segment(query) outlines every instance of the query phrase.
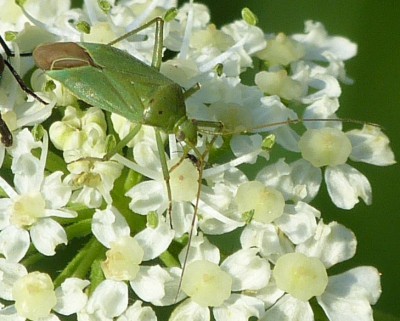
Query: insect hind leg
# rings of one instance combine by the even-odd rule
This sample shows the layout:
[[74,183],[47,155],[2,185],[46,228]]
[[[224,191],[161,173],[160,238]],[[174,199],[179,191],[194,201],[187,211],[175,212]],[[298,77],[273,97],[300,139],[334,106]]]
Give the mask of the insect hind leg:
[[112,45],[117,43],[129,37],[138,33],[154,24],[155,24],[156,28],[155,33],[155,39],[153,53],[151,66],[158,70],[160,70],[162,59],[163,41],[163,37],[164,21],[162,17],[157,17],[137,28],[110,42],[108,45]]

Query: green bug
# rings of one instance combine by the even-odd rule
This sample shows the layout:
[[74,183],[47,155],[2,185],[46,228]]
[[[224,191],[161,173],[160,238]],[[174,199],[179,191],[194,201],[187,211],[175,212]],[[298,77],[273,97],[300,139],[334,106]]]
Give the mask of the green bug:
[[[159,128],[168,133],[175,133],[178,140],[187,142],[195,147],[197,139],[197,126],[196,121],[187,119],[185,100],[186,96],[179,85],[163,75],[159,71],[161,60],[163,20],[159,17],[128,33],[130,35],[143,29],[154,23],[156,24],[156,39],[152,64],[149,66],[127,53],[108,44],[80,43],[53,43],[40,45],[32,52],[37,67],[43,70],[51,78],[58,81],[79,99],[89,104],[110,112],[116,113],[134,122]],[[112,44],[120,40],[116,39]]]

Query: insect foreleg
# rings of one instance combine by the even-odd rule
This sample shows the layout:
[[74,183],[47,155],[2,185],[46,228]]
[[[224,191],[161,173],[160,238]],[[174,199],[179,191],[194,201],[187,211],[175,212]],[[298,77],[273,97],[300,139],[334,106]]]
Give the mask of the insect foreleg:
[[137,124],[134,128],[134,129],[129,132],[124,138],[119,141],[115,147],[104,156],[104,159],[107,160],[111,158],[112,156],[120,151],[133,139],[140,130],[141,128],[141,124]]

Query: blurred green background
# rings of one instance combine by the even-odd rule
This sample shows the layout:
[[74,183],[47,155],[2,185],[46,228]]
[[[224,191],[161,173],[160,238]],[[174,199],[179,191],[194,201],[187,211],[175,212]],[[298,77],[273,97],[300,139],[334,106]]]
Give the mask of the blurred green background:
[[[247,6],[259,17],[259,26],[266,32],[302,33],[304,28],[304,21],[310,19],[322,22],[330,35],[341,35],[347,37],[358,44],[358,55],[346,63],[347,74],[356,81],[353,85],[341,87],[343,91],[340,101],[341,107],[339,117],[370,121],[382,125],[386,134],[390,137],[397,161],[399,157],[400,145],[399,137],[400,93],[400,1],[358,0],[337,0],[333,1],[321,0],[233,0],[229,1],[217,0],[198,1],[209,5],[213,22],[219,26],[240,18],[241,9]],[[400,176],[399,165],[379,168],[371,165],[358,163],[353,165],[368,177],[373,188],[373,203],[370,207],[360,203],[351,212],[334,208],[326,194],[314,201],[312,205],[325,210],[322,214],[326,221],[335,220],[342,223],[354,231],[358,240],[357,254],[352,260],[330,270],[329,273],[336,273],[344,269],[361,265],[374,265],[382,274],[383,293],[375,309],[400,317],[400,207],[396,200],[400,192]]]

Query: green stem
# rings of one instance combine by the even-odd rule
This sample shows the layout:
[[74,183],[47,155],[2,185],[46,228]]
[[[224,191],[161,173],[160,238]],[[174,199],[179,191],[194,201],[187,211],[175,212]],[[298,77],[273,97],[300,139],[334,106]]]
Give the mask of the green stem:
[[54,286],[56,287],[60,286],[65,279],[69,277],[76,277],[84,280],[94,260],[101,256],[104,252],[104,248],[102,244],[98,242],[96,238],[93,237],[82,249],[65,268],[58,277],[54,280]]
[[28,268],[31,265],[36,263],[42,259],[43,259],[43,254],[39,253],[36,253],[34,254],[24,258],[20,263],[24,266]]
[[78,222],[71,225],[65,228],[67,234],[68,240],[75,238],[83,237],[90,234],[91,232],[91,227],[92,219],[90,218]]
[[164,266],[171,267],[180,267],[180,263],[179,262],[170,252],[166,251],[160,255],[160,257],[161,261],[166,265]]

